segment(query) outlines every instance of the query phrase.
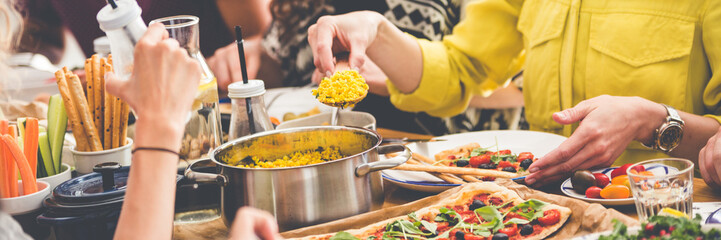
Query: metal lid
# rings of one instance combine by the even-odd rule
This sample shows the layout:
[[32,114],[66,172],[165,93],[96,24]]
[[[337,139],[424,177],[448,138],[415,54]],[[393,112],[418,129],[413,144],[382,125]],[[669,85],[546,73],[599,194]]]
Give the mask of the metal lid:
[[109,4],[105,6],[100,10],[96,16],[98,22],[101,29],[105,32],[121,28],[129,24],[137,18],[141,18],[140,17],[142,11],[135,0],[122,0],[120,1],[116,1],[117,7],[118,8],[114,8]]
[[242,82],[237,82],[233,83],[228,86],[228,98],[247,98],[259,96],[263,95],[266,91],[264,87],[264,81],[260,80],[249,80],[247,84],[245,84]]
[[59,185],[53,190],[52,197],[54,201],[61,205],[91,205],[96,206],[105,203],[113,202],[124,198],[129,172],[129,167],[122,167],[115,165],[114,169],[108,168],[93,168],[96,172],[69,180]]
[[98,53],[107,54],[111,52],[110,43],[110,42],[107,36],[103,36],[96,38],[93,42],[94,48],[94,52]]

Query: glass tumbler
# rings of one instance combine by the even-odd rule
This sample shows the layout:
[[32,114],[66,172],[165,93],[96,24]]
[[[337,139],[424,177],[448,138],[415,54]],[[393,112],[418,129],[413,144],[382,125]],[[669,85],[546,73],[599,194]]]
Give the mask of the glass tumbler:
[[220,122],[219,102],[217,80],[207,64],[199,48],[199,18],[195,16],[185,15],[180,15],[162,18],[151,21],[151,24],[157,22],[164,24],[169,33],[170,37],[177,40],[181,47],[185,48],[188,52],[189,56],[198,61],[203,71],[202,76],[185,129],[180,152],[180,158],[183,160],[195,160],[207,157],[207,154],[222,143],[222,132]]
[[[690,160],[677,158],[662,158],[643,161],[630,166],[627,171],[629,182],[634,199],[638,215],[640,221],[646,221],[650,217],[658,214],[664,212],[672,214],[680,212],[688,216],[692,216],[693,173],[694,165]],[[646,171],[637,172],[638,166],[643,166]],[[663,210],[667,208],[672,210]]]

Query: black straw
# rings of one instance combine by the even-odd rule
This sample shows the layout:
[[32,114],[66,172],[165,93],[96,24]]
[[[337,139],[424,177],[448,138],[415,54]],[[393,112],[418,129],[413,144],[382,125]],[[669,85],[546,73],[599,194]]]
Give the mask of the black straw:
[[[240,26],[235,26],[236,40],[236,44],[237,44],[240,62],[243,81],[244,84],[248,84],[248,80],[246,64],[243,44],[242,31]],[[256,133],[254,120],[253,116],[253,112],[251,106],[251,98],[246,98],[246,104],[247,114],[249,121],[249,129],[251,134]]]
[[248,78],[247,74],[245,57],[243,45],[242,31],[240,27],[241,26],[235,26],[236,39],[236,43],[237,43],[241,66],[243,83],[246,84],[248,83]]
[[108,0],[108,2],[114,10],[115,9],[117,8],[117,5],[114,0]]

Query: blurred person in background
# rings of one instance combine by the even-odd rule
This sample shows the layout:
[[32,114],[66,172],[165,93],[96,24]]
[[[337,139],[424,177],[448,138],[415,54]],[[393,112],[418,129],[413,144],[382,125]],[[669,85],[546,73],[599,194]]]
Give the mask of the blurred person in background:
[[[128,81],[119,81],[109,74],[108,90],[129,103],[141,118],[137,123],[135,147],[148,147],[179,150],[180,137],[183,131],[185,112],[189,111],[196,88],[191,84],[173,84],[179,78],[187,78],[192,83],[200,80],[200,68],[196,62],[188,57],[187,52],[174,40],[169,38],[162,24],[152,25],[136,47],[136,66],[143,66],[134,69],[133,77]],[[130,173],[126,194],[115,238],[120,239],[135,239],[139,236],[151,239],[170,239],[172,234],[175,189],[178,155],[166,152],[146,149],[133,153],[133,167]],[[270,214],[256,209],[242,207],[238,212],[238,220],[231,227],[231,239],[250,239],[256,235],[266,239],[279,239],[277,224]],[[22,20],[16,12],[15,6],[11,0],[0,0],[0,59],[0,70],[6,73],[0,82],[8,81],[12,71],[4,62],[17,41]],[[0,205],[0,239],[31,239],[14,219],[2,210]],[[151,119],[167,119],[162,124]],[[0,110],[0,118],[4,118],[2,112]]]
[[[53,63],[57,63],[63,58],[67,44],[63,34],[68,31],[77,41],[84,55],[77,64],[82,65],[84,57],[89,57],[94,53],[93,40],[106,34],[100,29],[95,16],[101,8],[107,4],[105,0],[81,0],[75,1],[53,0],[19,0],[19,4],[26,22],[18,52],[31,52],[43,54]],[[259,38],[264,32],[271,20],[268,4],[270,0],[210,0],[206,1],[188,0],[138,0],[138,4],[142,10],[142,18],[146,23],[159,18],[177,15],[192,15],[200,18],[199,26],[200,30],[200,49],[204,56],[211,56],[218,49],[228,45],[234,45],[233,25],[242,25],[245,37],[251,38]],[[212,70],[222,72],[221,68]]]
[[[269,4],[273,20],[262,39],[252,39],[245,42],[245,51],[248,62],[248,74],[250,78],[256,77],[265,81],[267,88],[308,86],[313,78],[317,82],[323,74],[314,73],[312,51],[308,42],[307,29],[322,16],[346,13],[361,10],[367,10],[379,13],[391,23],[414,37],[432,40],[440,40],[446,35],[450,34],[454,26],[460,21],[463,3],[472,1],[453,0],[449,1],[432,0],[410,1],[371,0],[367,1],[332,0],[274,0]],[[443,118],[437,118],[421,112],[407,112],[399,110],[390,103],[385,82],[387,76],[369,59],[366,64],[359,70],[370,85],[370,94],[352,110],[371,113],[377,120],[379,127],[410,132],[435,135],[493,129],[520,129],[527,128],[521,112],[523,103],[522,94],[518,88],[521,84],[520,79],[507,87],[494,92],[490,91],[485,93],[485,97],[478,97],[471,108],[455,116]],[[213,68],[221,90],[230,83],[242,80],[236,46],[230,45],[216,51],[215,55],[208,60],[209,65]],[[508,67],[518,69],[519,63]]]

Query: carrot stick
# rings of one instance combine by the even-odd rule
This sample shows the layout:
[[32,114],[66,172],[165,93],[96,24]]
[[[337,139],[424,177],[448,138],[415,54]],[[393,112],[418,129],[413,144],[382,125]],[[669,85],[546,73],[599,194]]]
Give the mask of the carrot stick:
[[[4,149],[0,141],[0,170],[1,168],[0,175],[0,190],[0,197],[5,198],[9,198],[11,194],[10,193],[10,186],[13,182],[9,178],[9,173],[12,169],[9,169],[9,164],[7,163],[10,159],[5,158],[4,153]],[[0,134],[7,134],[8,124],[8,120],[0,120]]]
[[22,179],[23,193],[25,195],[31,194],[37,192],[37,186],[35,176],[30,167],[27,160],[19,147],[15,142],[14,138],[7,134],[2,136],[2,139],[5,143],[4,147],[5,151],[10,152],[15,161],[19,168]]
[[35,175],[37,172],[37,162],[38,140],[39,129],[38,122],[38,118],[26,118],[26,132],[24,140],[24,153],[27,160],[34,176],[34,177],[38,177]]
[[[3,148],[4,158],[8,160],[6,163],[8,168],[8,173],[7,175],[9,184],[10,184],[9,188],[10,192],[10,197],[15,197],[19,196],[18,189],[17,179],[18,181],[17,172],[17,167],[14,159],[10,151]],[[16,143],[14,139],[17,135],[17,126],[11,124],[3,134],[9,134],[13,139],[12,143]]]

